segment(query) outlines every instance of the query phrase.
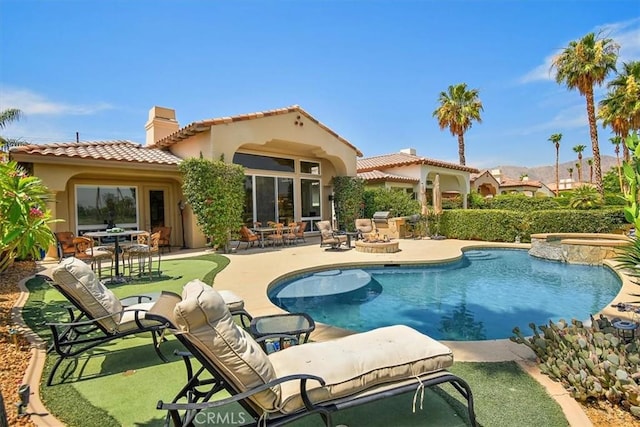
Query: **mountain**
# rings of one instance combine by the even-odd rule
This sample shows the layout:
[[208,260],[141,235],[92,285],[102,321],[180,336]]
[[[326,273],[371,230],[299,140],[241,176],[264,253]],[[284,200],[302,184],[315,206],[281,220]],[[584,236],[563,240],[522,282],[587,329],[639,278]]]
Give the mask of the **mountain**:
[[[535,180],[540,181],[546,184],[555,183],[555,165],[532,167],[527,167],[504,165],[494,167],[488,170],[500,169],[502,177],[518,180],[522,175],[526,174],[530,180]],[[578,175],[576,165],[577,161],[577,160],[561,163],[559,165],[559,179],[565,179],[569,178],[568,168],[573,168],[573,180],[578,181]],[[617,167],[617,162],[616,157],[604,155],[601,158],[601,166],[603,175],[611,169]],[[582,181],[589,182],[590,178],[590,169],[587,163],[588,158],[584,157],[582,161]]]

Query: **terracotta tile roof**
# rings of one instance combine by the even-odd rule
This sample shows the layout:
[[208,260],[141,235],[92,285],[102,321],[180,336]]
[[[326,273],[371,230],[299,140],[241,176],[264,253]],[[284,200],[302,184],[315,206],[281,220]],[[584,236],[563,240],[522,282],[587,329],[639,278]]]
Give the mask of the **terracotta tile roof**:
[[145,147],[133,142],[125,140],[116,140],[114,141],[94,141],[67,143],[36,144],[14,147],[10,150],[11,155],[16,155],[25,154],[31,156],[36,156],[64,158],[77,158],[114,161],[132,163],[139,163],[177,165],[183,160],[167,151]]
[[364,172],[389,168],[391,167],[404,166],[416,164],[422,164],[463,171],[474,173],[479,173],[478,169],[470,167],[441,161],[399,152],[397,153],[383,155],[360,159],[357,162],[357,169],[359,173]]
[[163,138],[151,145],[149,147],[165,148],[169,147],[180,141],[188,138],[197,133],[208,131],[211,126],[226,124],[243,121],[291,113],[298,113],[304,116],[334,136],[343,143],[354,149],[358,157],[362,157],[362,152],[356,147],[325,125],[313,117],[298,105],[291,106],[277,109],[231,116],[210,119],[194,122]]
[[401,176],[387,173],[377,170],[362,172],[357,173],[357,177],[363,179],[368,182],[378,182],[382,181],[389,182],[397,182],[418,183],[420,179]]
[[526,181],[507,178],[501,179],[500,186],[503,187],[518,187],[525,186],[541,188],[542,184],[538,181],[532,180],[526,180]]

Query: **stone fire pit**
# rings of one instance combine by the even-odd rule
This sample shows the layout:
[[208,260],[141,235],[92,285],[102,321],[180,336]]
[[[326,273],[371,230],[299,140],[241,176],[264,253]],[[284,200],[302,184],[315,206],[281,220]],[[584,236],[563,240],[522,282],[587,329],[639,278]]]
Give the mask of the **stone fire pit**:
[[394,253],[399,251],[399,241],[397,240],[386,241],[380,240],[374,241],[360,240],[355,241],[355,247],[356,251],[367,253]]

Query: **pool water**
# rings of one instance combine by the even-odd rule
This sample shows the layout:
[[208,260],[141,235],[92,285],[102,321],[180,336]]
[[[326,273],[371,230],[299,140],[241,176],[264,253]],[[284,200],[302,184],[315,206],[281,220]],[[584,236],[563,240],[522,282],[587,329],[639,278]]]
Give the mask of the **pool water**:
[[607,267],[569,264],[543,260],[529,256],[526,250],[468,250],[459,262],[435,265],[366,267],[340,270],[333,269],[304,275],[278,284],[270,289],[269,297],[273,303],[290,312],[306,312],[319,322],[360,332],[394,324],[408,325],[436,339],[457,341],[503,339],[512,335],[512,329],[518,325],[525,335],[532,332],[528,325],[533,322],[538,325],[552,321],[576,319],[585,320],[608,305],[621,289],[621,282],[618,276]]

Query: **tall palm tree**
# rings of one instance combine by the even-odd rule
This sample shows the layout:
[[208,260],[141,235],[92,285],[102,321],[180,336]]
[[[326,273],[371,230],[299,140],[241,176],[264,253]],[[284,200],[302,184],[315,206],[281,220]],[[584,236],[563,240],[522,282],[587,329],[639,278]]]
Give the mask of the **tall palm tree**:
[[[0,111],[0,129],[5,129],[9,124],[18,120],[23,116],[22,111],[18,109],[14,108],[4,110]],[[25,143],[16,139],[8,139],[0,136],[0,161],[4,158],[9,149],[14,146],[24,145]]]
[[609,138],[610,142],[615,146],[615,151],[617,162],[617,168],[620,188],[620,192],[623,193],[622,170],[620,162],[620,146],[622,142],[622,137],[620,136],[616,136]]
[[567,170],[569,174],[570,180],[573,181],[573,175],[574,169],[570,167],[570,168],[567,169]]
[[458,140],[459,164],[466,165],[465,155],[464,134],[472,126],[472,122],[475,121],[482,123],[480,112],[484,110],[482,103],[478,96],[479,92],[476,88],[468,90],[465,83],[455,85],[449,85],[447,92],[441,92],[439,96],[439,101],[440,105],[433,113],[433,117],[436,117],[441,130],[448,128],[453,136],[457,136]]
[[555,194],[557,198],[559,195],[559,154],[560,142],[562,138],[562,133],[555,133],[557,134],[552,134],[548,140],[552,142],[555,146],[556,150],[556,160],[555,164],[556,186]]
[[588,165],[589,165],[590,177],[590,183],[593,183],[593,158],[589,158],[587,161]]
[[579,164],[579,166],[577,166],[578,176],[578,182],[582,182],[582,177],[581,173],[582,167],[582,157],[583,159],[582,153],[586,147],[585,145],[577,145],[573,147],[573,151],[577,153],[577,157]]
[[601,86],[609,73],[616,70],[615,65],[618,57],[619,45],[609,38],[599,38],[593,33],[589,33],[579,40],[570,42],[567,48],[553,59],[551,68],[556,68],[555,79],[557,83],[564,83],[569,90],[578,89],[579,93],[585,97],[595,171],[595,183],[599,193],[604,194],[598,138],[596,123],[594,92],[594,85]]
[[609,91],[605,98],[599,102],[599,106],[598,117],[603,120],[603,127],[610,126],[614,133],[623,138],[623,147],[624,159],[628,162],[630,155],[629,150],[624,143],[624,139],[628,136],[631,131],[640,129],[640,61],[632,61],[623,65],[623,72],[619,74],[607,84]]

